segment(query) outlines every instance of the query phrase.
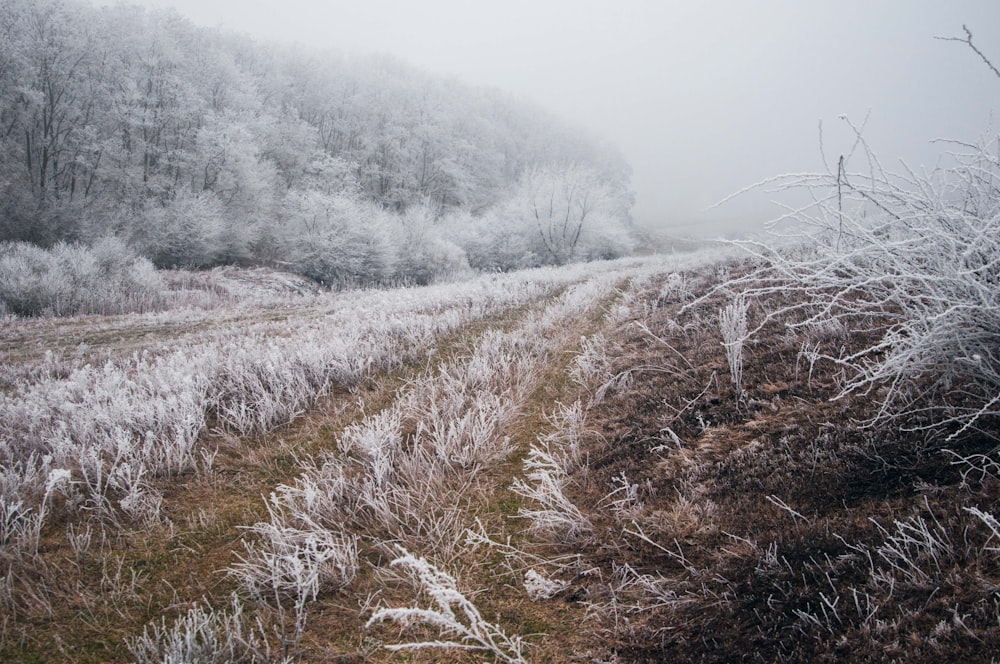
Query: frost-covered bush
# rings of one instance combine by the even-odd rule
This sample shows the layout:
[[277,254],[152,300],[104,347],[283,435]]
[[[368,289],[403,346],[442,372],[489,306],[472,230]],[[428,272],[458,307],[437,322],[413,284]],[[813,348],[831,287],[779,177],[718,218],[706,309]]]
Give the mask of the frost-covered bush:
[[610,377],[611,358],[608,351],[608,342],[603,334],[598,333],[590,337],[582,337],[580,341],[580,350],[574,359],[569,374],[576,383],[583,387],[589,387],[594,384],[606,382]]
[[427,608],[416,606],[378,609],[369,619],[367,627],[388,621],[396,622],[402,626],[424,625],[435,628],[440,632],[437,639],[389,645],[385,647],[391,650],[452,649],[484,652],[496,661],[513,664],[526,662],[524,654],[525,645],[521,637],[507,635],[499,626],[484,619],[475,604],[458,589],[455,578],[426,560],[401,549],[399,557],[392,561],[391,565],[405,570],[410,574],[413,585],[434,602]]
[[785,187],[809,189],[816,203],[795,214],[806,251],[784,252],[752,244],[748,248],[768,261],[768,266],[732,284],[761,301],[770,297],[793,298],[780,312],[802,312],[796,326],[810,331],[820,325],[842,327],[864,341],[858,349],[829,351],[819,355],[842,369],[847,378],[840,395],[878,393],[881,405],[876,420],[906,418],[909,426],[924,428],[948,427],[952,435],[983,425],[987,418],[1000,414],[1000,159],[997,154],[998,139],[962,147],[965,153],[952,155],[950,164],[924,175],[907,170],[900,174],[886,172],[859,136],[869,169],[861,174],[850,171],[848,158],[826,173],[785,178]]
[[92,247],[61,243],[48,250],[26,243],[0,243],[0,302],[5,310],[21,316],[51,315],[112,314],[153,310],[162,305],[164,287],[152,264],[146,259],[138,257],[119,240],[105,237]]
[[544,262],[540,253],[545,249],[535,237],[536,231],[521,217],[503,210],[490,210],[479,216],[458,212],[453,213],[441,221],[447,236],[460,246],[467,256],[469,265],[474,269],[486,272],[504,272],[541,266]]
[[405,214],[393,219],[392,234],[400,248],[396,271],[398,279],[404,283],[425,285],[438,281],[470,274],[470,269],[464,250],[452,241],[442,235],[431,210],[424,206],[414,206],[407,210]]
[[234,594],[231,611],[213,610],[209,607],[195,606],[169,626],[165,618],[146,627],[141,637],[130,638],[125,641],[129,651],[137,664],[226,664],[234,662],[249,664],[264,663],[273,661],[266,643],[253,629],[246,626],[242,604]]
[[285,260],[292,266],[293,270],[328,286],[365,285],[388,282],[395,274],[397,255],[388,231],[388,215],[375,204],[357,201],[346,195],[329,195],[316,191],[290,193],[285,202],[286,227],[283,232]]
[[592,530],[591,522],[566,495],[564,490],[569,485],[571,473],[579,467],[581,462],[581,438],[584,416],[581,403],[577,401],[570,407],[560,405],[549,420],[555,429],[550,433],[539,437],[538,441],[530,447],[528,455],[523,464],[526,479],[517,478],[510,488],[513,492],[529,500],[533,504],[519,508],[519,516],[530,520],[529,530],[548,539],[570,541]]
[[305,521],[307,527],[299,528],[275,525],[284,519],[272,511],[272,521],[258,523],[251,529],[257,540],[246,543],[247,553],[231,571],[253,595],[266,601],[279,601],[285,595],[303,603],[315,599],[324,588],[346,587],[353,580],[358,568],[357,538],[352,535],[334,532]]
[[131,242],[157,265],[163,268],[193,268],[211,265],[219,258],[226,243],[223,205],[215,195],[210,192],[193,193],[181,188],[165,205],[155,201],[149,201],[132,228]]

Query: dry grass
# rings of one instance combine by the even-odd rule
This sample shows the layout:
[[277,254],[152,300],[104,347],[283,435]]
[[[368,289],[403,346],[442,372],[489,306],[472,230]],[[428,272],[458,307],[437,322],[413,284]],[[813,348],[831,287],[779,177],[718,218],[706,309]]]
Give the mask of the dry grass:
[[[353,391],[334,391],[291,424],[248,441],[218,430],[201,443],[219,452],[198,473],[155,485],[163,497],[160,523],[133,530],[68,520],[47,523],[38,554],[23,571],[41,582],[27,585],[15,574],[0,589],[17,608],[0,626],[7,661],[126,661],[129,650],[155,662],[165,648],[209,641],[253,653],[302,661],[479,661],[484,658],[537,661],[983,661],[1000,645],[1000,525],[993,516],[1000,486],[1000,460],[986,437],[941,438],[867,427],[873,405],[858,397],[839,398],[843,378],[815,352],[868,341],[845,329],[811,329],[792,334],[778,318],[742,347],[742,380],[735,386],[718,320],[727,295],[688,304],[719,281],[747,269],[691,264],[627,269],[468,326],[440,340],[433,355],[364,379]],[[286,556],[279,587],[251,583],[231,572],[263,550]],[[350,541],[357,547],[353,568],[319,569],[318,584],[295,586],[294,564],[329,561],[329,547]],[[749,302],[751,326],[772,303]],[[293,548],[260,549],[284,532]]]
[[[992,513],[999,490],[995,450],[988,436],[966,435],[959,439],[865,426],[876,406],[860,396],[836,399],[844,380],[830,364],[808,364],[802,347],[863,346],[868,340],[844,330],[811,330],[800,336],[787,333],[783,320],[774,320],[744,348],[742,396],[729,379],[725,345],[717,330],[717,311],[728,303],[722,295],[681,311],[685,297],[668,283],[658,296],[658,308],[636,324],[625,324],[616,338],[622,350],[613,367],[624,372],[589,413],[588,424],[602,433],[589,450],[588,482],[607,491],[604,506],[635,487],[623,513],[607,515],[591,549],[574,549],[599,565],[604,583],[583,584],[601,633],[595,640],[622,661],[988,661],[1000,643],[1000,605],[997,601],[998,559]],[[581,494],[577,504],[598,523],[599,490]]]

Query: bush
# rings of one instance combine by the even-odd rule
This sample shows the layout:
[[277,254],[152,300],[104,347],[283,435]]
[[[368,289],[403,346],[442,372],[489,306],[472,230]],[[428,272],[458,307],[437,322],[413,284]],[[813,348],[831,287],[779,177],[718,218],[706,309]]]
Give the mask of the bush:
[[451,241],[443,238],[430,210],[424,206],[413,206],[403,215],[394,219],[393,235],[399,245],[399,257],[396,270],[399,280],[409,284],[426,285],[467,273],[470,269],[465,253],[460,247]]
[[1000,414],[1000,159],[996,155],[997,138],[991,144],[965,145],[966,154],[952,156],[953,163],[926,176],[907,171],[901,175],[886,173],[859,135],[858,140],[870,167],[866,174],[849,173],[849,158],[840,160],[836,171],[786,180],[787,186],[808,188],[816,203],[796,215],[809,251],[795,255],[754,245],[747,245],[770,264],[739,282],[744,291],[759,298],[797,294],[796,301],[780,311],[803,310],[808,314],[797,325],[805,328],[833,320],[866,341],[860,348],[830,352],[821,356],[843,368],[846,378],[841,394],[878,394],[882,405],[875,421],[906,419],[906,426],[918,429],[949,428],[951,437],[982,424],[986,418]]
[[162,303],[163,284],[149,260],[135,256],[119,239],[106,238],[89,247],[77,244],[58,243],[50,251],[25,243],[0,243],[0,309],[20,316],[98,314],[112,314],[147,311],[158,308]]
[[485,272],[505,272],[542,266],[544,262],[541,255],[544,249],[537,237],[537,231],[515,215],[504,211],[491,210],[479,217],[459,212],[453,213],[441,222],[445,232],[466,254],[469,265],[474,269]]
[[253,663],[274,661],[264,639],[252,629],[247,627],[242,604],[234,594],[231,611],[217,610],[196,605],[181,616],[168,628],[165,618],[159,624],[153,623],[146,627],[141,637],[127,639],[126,644],[136,663],[143,664],[160,664],[166,662],[183,662],[189,664],[205,664],[237,662]]
[[386,214],[374,204],[356,201],[346,196],[325,194],[315,191],[290,193],[286,201],[286,225],[284,229],[284,251],[288,262],[294,271],[328,286],[384,284],[395,272],[396,254],[386,229]]
[[206,267],[215,264],[224,252],[234,252],[232,232],[228,238],[223,218],[224,208],[218,198],[210,192],[192,193],[186,190],[180,190],[166,205],[155,201],[148,202],[132,233],[131,242],[160,268],[191,268]]

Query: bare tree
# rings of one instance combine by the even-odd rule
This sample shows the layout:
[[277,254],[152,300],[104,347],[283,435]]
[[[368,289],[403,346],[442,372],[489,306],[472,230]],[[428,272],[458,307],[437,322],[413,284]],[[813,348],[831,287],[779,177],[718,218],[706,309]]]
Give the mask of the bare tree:
[[599,217],[607,217],[612,205],[613,194],[611,190],[592,169],[575,164],[563,167],[544,166],[532,168],[522,178],[521,194],[536,225],[539,236],[547,253],[556,264],[563,264],[576,258],[577,248],[586,224],[602,222]]

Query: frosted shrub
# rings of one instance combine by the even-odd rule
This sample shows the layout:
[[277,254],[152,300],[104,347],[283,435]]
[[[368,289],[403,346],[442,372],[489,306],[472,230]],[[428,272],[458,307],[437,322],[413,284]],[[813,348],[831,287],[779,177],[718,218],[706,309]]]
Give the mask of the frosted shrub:
[[563,472],[569,474],[580,468],[583,462],[583,437],[586,432],[586,412],[581,401],[577,400],[569,405],[559,403],[551,414],[546,415],[546,420],[551,428],[550,432],[541,437],[542,444],[555,455]]
[[286,259],[297,273],[307,276],[327,286],[365,285],[387,282],[395,273],[397,259],[389,228],[391,216],[375,203],[354,200],[351,196],[340,194],[330,195],[313,190],[292,192],[286,198],[285,205],[286,223],[290,232],[283,248]]
[[511,490],[537,504],[537,507],[521,507],[518,515],[531,520],[530,531],[551,539],[570,541],[591,530],[592,526],[586,516],[565,496],[564,489],[568,480],[568,475],[560,458],[548,445],[532,445],[524,465],[527,481],[516,479],[512,485]]
[[426,440],[439,458],[466,468],[474,468],[500,459],[508,455],[513,448],[509,440],[501,435],[501,426],[513,408],[509,399],[484,393],[460,415],[448,418],[432,404],[418,430],[418,438]]
[[608,343],[603,334],[596,334],[590,337],[582,337],[580,341],[580,350],[574,359],[570,371],[570,376],[576,383],[585,388],[606,382],[610,377],[610,366],[611,362],[608,352]]
[[[356,574],[358,566],[357,538],[352,535],[321,528],[305,515],[287,517],[276,512],[269,503],[270,522],[258,523],[250,529],[257,539],[245,543],[246,552],[228,572],[238,578],[254,599],[270,606],[278,612],[278,626],[281,630],[285,654],[296,650],[306,627],[306,607],[310,601],[315,601],[321,591],[329,587],[338,588],[348,586]],[[292,612],[293,631],[288,634],[285,616],[290,608]],[[304,527],[285,525],[297,518]]]
[[732,302],[721,310],[719,315],[720,329],[733,384],[739,397],[742,395],[743,350],[748,331],[748,320],[747,316],[749,307],[747,300],[743,295],[737,295]]
[[464,250],[452,242],[441,237],[436,226],[436,212],[425,205],[415,205],[408,208],[403,217],[391,217],[391,236],[400,239],[399,246],[403,248],[398,258],[396,269],[397,277],[405,283],[424,285],[462,275],[468,275],[471,271]]
[[270,599],[281,595],[315,600],[323,587],[346,587],[354,578],[358,565],[357,541],[354,536],[335,532],[315,525],[306,516],[304,528],[283,525],[288,521],[272,513],[272,521],[259,523],[249,529],[256,539],[246,543],[246,553],[231,570],[255,596]]
[[337,459],[329,458],[318,464],[312,459],[303,461],[302,472],[291,486],[279,485],[271,498],[273,515],[280,515],[282,524],[294,526],[298,515],[305,515],[309,523],[333,527],[344,527],[352,515],[357,512],[358,487],[353,478],[348,477],[345,465]]
[[361,455],[368,469],[370,478],[380,485],[388,481],[391,475],[394,460],[402,443],[402,416],[397,408],[389,408],[379,413],[365,418],[364,422],[346,427],[339,440],[340,449],[346,453],[355,451]]
[[159,519],[159,514],[163,496],[159,491],[152,488],[143,480],[146,470],[144,464],[140,460],[129,459],[112,467],[108,480],[109,486],[117,491],[122,497],[119,504],[123,511],[136,522],[151,525],[156,523]]
[[224,239],[224,212],[218,198],[209,191],[192,192],[186,188],[179,188],[176,194],[167,201],[150,199],[132,224],[130,241],[162,268],[189,268],[209,266],[215,262],[222,251]]
[[905,417],[916,427],[947,427],[952,437],[1000,413],[1000,291],[1000,163],[996,153],[997,140],[964,147],[969,153],[952,156],[951,164],[927,175],[887,173],[859,137],[869,167],[868,173],[849,173],[849,159],[824,174],[789,177],[783,183],[789,188],[808,188],[816,204],[795,214],[807,252],[782,252],[755,245],[746,246],[770,265],[732,284],[759,298],[791,296],[800,301],[772,314],[803,312],[797,326],[808,329],[835,319],[854,335],[868,340],[861,349],[824,354],[822,358],[844,370],[847,380],[840,395],[885,389],[875,422]]
[[166,618],[145,628],[142,636],[126,639],[127,648],[137,664],[228,664],[232,662],[247,664],[266,664],[273,661],[266,643],[253,629],[247,628],[243,614],[243,605],[234,594],[230,611],[216,610],[198,605],[189,610],[168,627]]
[[663,303],[681,302],[689,300],[693,297],[693,289],[689,279],[683,273],[671,272],[666,277],[658,295],[658,299]]
[[476,606],[459,590],[455,579],[423,558],[418,558],[401,549],[401,555],[390,563],[394,567],[400,567],[410,573],[412,581],[418,590],[430,597],[433,604],[430,608],[413,607],[403,608],[383,608],[376,611],[367,623],[367,627],[387,621],[393,621],[403,626],[422,625],[438,629],[440,635],[439,639],[384,646],[390,650],[412,650],[436,648],[481,651],[489,654],[496,661],[511,663],[526,663],[523,652],[524,644],[520,637],[509,637],[498,625],[485,621]]
[[83,314],[114,314],[154,310],[163,306],[163,285],[149,261],[135,256],[120,241],[108,238],[101,241],[91,248],[80,245],[60,243],[48,251],[25,243],[0,243],[0,300],[7,311],[24,316],[50,314],[59,316]]
[[552,430],[539,438],[530,448],[529,453],[523,464],[526,480],[516,479],[510,489],[538,505],[534,507],[520,507],[519,515],[531,521],[530,530],[549,539],[570,541],[593,529],[590,521],[565,495],[564,490],[568,483],[570,474],[581,466],[583,450],[582,446],[586,413],[578,400],[569,406],[561,404],[547,418]]

